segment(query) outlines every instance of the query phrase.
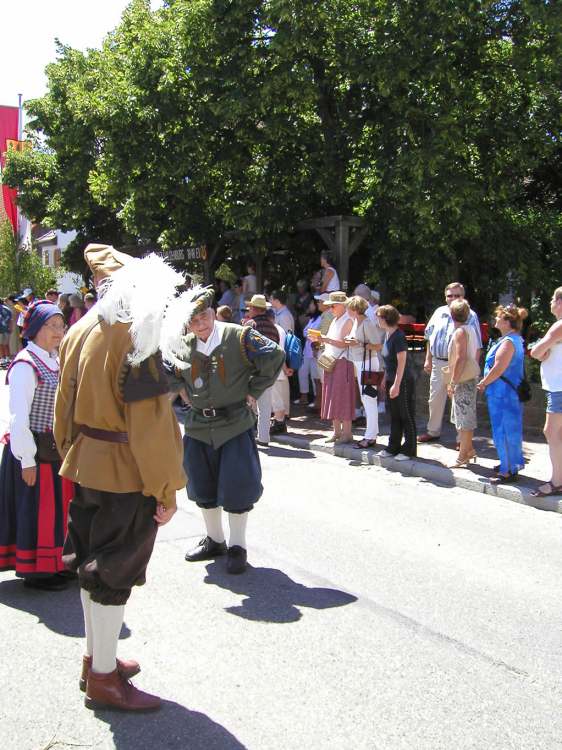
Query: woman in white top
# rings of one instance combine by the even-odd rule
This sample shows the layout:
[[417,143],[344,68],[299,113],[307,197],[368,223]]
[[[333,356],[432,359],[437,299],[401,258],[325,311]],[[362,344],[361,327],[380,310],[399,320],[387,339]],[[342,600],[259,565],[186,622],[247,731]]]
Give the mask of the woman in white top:
[[[476,359],[479,348],[479,344],[475,329],[467,324],[471,310],[466,300],[457,300],[450,305],[450,312],[454,325],[454,332],[449,343],[448,366],[450,374],[450,382],[448,386],[448,393],[452,400],[451,419],[457,429],[460,446],[458,456],[451,468],[463,466],[476,459],[476,455],[473,445],[473,434],[477,425],[476,412],[477,390],[477,375],[479,375],[479,365]],[[459,382],[464,370],[471,363],[475,375],[469,379]]]
[[380,372],[382,377],[382,367],[378,354],[381,350],[385,334],[381,327],[366,317],[368,303],[363,297],[356,295],[351,298],[348,303],[348,312],[353,321],[353,326],[347,341],[350,346],[349,355],[354,365],[360,394],[366,417],[366,426],[364,439],[359,442],[359,447],[366,448],[374,446],[378,435],[378,396],[382,388],[382,383],[377,387],[362,384],[362,372]]
[[322,268],[322,283],[319,292],[320,294],[325,293],[329,293],[333,291],[338,291],[340,288],[340,281],[336,269],[330,265],[328,253],[322,252],[320,256],[320,264]]
[[556,494],[562,494],[562,287],[558,287],[554,292],[551,301],[551,312],[556,317],[556,321],[549,329],[544,337],[534,345],[530,352],[532,357],[541,361],[541,371],[542,387],[547,393],[546,419],[544,433],[548,443],[552,469],[552,477],[550,481],[538,488],[534,495],[541,497]]
[[324,344],[324,354],[336,360],[333,369],[324,371],[324,380],[322,392],[321,419],[331,420],[333,424],[333,435],[328,438],[327,442],[344,443],[353,442],[352,427],[352,421],[355,410],[355,371],[353,365],[348,356],[348,346],[346,339],[350,334],[353,322],[347,311],[347,304],[348,300],[344,292],[331,292],[328,300],[324,301],[324,305],[332,308],[334,315],[326,336],[309,331],[309,338]]
[[65,326],[60,308],[45,299],[31,304],[24,317],[23,335],[29,341],[28,346],[17,354],[8,371],[10,423],[10,433],[2,438],[5,445],[0,466],[0,570],[15,570],[17,576],[23,578],[26,586],[51,590],[65,588],[68,579],[59,575],[64,569],[62,561],[62,549],[66,531],[67,508],[73,493],[72,482],[59,477],[60,459],[55,448],[52,433],[55,394],[57,389],[59,366],[56,351],[64,334]]

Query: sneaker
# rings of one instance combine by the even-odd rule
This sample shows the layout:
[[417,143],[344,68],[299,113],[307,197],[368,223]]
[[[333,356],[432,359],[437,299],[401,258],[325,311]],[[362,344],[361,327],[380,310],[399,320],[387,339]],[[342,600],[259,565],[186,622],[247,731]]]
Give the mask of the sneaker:
[[387,458],[394,457],[394,454],[393,454],[389,451],[385,449],[384,449],[378,453],[378,456],[382,458]]
[[406,455],[402,453],[400,453],[394,456],[394,457],[396,461],[401,461],[412,460],[412,457]]

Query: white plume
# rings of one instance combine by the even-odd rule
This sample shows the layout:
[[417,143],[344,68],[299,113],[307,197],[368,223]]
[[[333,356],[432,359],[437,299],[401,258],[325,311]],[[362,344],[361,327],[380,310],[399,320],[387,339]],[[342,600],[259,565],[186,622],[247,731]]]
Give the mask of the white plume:
[[185,342],[186,330],[196,307],[196,299],[206,287],[198,285],[181,294],[170,303],[166,310],[161,330],[160,347],[164,361],[180,369],[184,369],[188,366],[186,360],[189,349]]
[[129,323],[133,347],[129,360],[134,367],[159,350],[162,324],[166,309],[172,302],[177,291],[177,287],[185,284],[185,277],[170,266],[159,256],[151,254],[144,258],[133,258],[122,268],[112,274],[99,286],[98,293],[100,298],[95,308],[98,314],[110,324],[117,322]]

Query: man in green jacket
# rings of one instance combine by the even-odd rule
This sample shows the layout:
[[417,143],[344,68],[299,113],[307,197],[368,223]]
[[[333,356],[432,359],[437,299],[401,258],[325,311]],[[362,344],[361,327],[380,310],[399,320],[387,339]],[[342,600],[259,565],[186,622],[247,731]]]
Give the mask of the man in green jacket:
[[[285,354],[279,346],[252,328],[216,321],[212,290],[203,289],[193,305],[193,296],[186,298],[187,335],[179,334],[175,341],[171,336],[161,345],[164,358],[176,367],[171,377],[171,389],[186,391],[191,408],[187,412],[184,441],[184,467],[188,478],[187,495],[201,508],[207,533],[197,546],[187,552],[185,559],[191,562],[211,559],[227,553],[227,569],[229,573],[243,573],[247,563],[246,529],[248,513],[263,493],[260,462],[254,435],[255,418],[253,408],[258,397],[274,383],[285,360]],[[228,550],[222,524],[222,510],[228,513],[230,533]]]

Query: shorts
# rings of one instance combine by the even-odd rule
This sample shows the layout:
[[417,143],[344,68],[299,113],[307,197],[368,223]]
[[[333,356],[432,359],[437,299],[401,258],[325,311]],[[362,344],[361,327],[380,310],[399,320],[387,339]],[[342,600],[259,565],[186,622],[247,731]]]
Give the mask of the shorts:
[[547,391],[547,400],[546,413],[562,413],[562,391],[553,392]]
[[69,506],[68,532],[63,551],[63,562],[67,568],[78,573],[80,587],[89,592],[92,600],[103,605],[123,605],[128,600],[132,587],[144,584],[146,579],[146,569],[152,553],[158,528],[153,516],[156,510],[156,498],[144,496],[141,492],[113,493],[86,488],[75,484],[75,494]]
[[248,430],[232,438],[218,448],[186,435],[184,437],[184,467],[187,477],[187,496],[200,507],[207,509],[222,507],[226,512],[242,514],[249,511],[261,496],[263,491],[261,467],[253,430]]

